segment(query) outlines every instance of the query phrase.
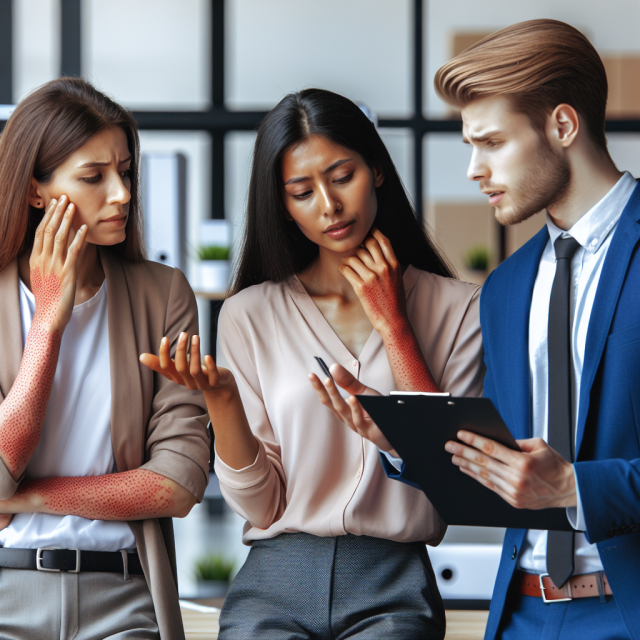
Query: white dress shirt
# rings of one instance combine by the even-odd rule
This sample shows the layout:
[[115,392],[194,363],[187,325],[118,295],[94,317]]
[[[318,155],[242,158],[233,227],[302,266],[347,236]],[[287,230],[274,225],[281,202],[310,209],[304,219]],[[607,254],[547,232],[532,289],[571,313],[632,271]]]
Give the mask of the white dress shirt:
[[[89,300],[75,306],[62,338],[59,356],[40,441],[26,469],[26,477],[30,479],[56,477],[105,475],[115,470],[110,428],[111,412],[111,390],[106,286],[104,282],[98,293]],[[135,548],[135,540],[131,529],[126,522],[93,520],[71,515],[58,515],[38,513],[21,513],[14,516],[9,526],[0,531],[0,546],[33,549],[41,547],[77,548],[85,550],[110,551]],[[35,300],[31,291],[20,281],[20,304],[22,317],[23,343],[30,329],[35,309]]]
[[[547,333],[550,296],[556,269],[554,242],[560,236],[571,236],[581,244],[572,259],[571,306],[572,312],[571,345],[574,369],[573,417],[574,427],[578,420],[578,406],[587,332],[591,313],[603,265],[619,218],[637,183],[629,173],[625,173],[607,195],[575,223],[567,233],[554,224],[548,214],[546,223],[550,237],[542,254],[534,287],[529,318],[529,357],[533,436],[548,440],[548,366]],[[528,530],[518,562],[518,568],[529,573],[546,573],[547,531]],[[575,533],[574,576],[603,570],[596,545],[588,543],[584,533]],[[571,524],[579,532],[586,530],[577,480],[578,506],[566,510]]]

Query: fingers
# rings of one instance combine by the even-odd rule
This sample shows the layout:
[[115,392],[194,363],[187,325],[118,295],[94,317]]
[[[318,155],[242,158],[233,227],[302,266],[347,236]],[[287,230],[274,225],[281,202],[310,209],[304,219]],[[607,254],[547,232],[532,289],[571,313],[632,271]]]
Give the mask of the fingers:
[[398,457],[398,455],[380,429],[373,421],[370,416],[364,409],[356,397],[352,396],[347,401],[351,409],[354,428],[358,434],[372,442],[375,446],[384,451],[391,453],[394,457]]
[[63,195],[59,199],[50,219],[44,230],[43,244],[42,251],[50,255],[54,252],[54,242],[64,214],[69,204],[68,198]]
[[77,261],[79,255],[86,238],[88,229],[86,225],[82,225],[75,235],[67,251],[65,262],[65,267],[69,269],[75,281]]
[[309,378],[319,398],[321,403],[332,411],[338,420],[355,430],[351,417],[351,410],[338,391],[332,379],[327,377],[324,381],[320,381],[315,374],[309,374]]
[[173,366],[173,362],[169,359],[171,365],[163,367],[159,357],[149,353],[144,353],[140,355],[139,359],[142,364],[172,381],[180,384],[182,383]]
[[158,357],[144,352],[139,358],[141,363],[172,381],[182,385],[191,390],[210,390],[216,387],[220,380],[220,374],[211,355],[206,357],[203,365],[200,354],[200,341],[199,336],[194,335],[191,344],[189,358],[187,358],[188,336],[184,331],[179,336],[176,347],[175,360],[170,357],[170,343],[167,337],[163,338],[160,345]]
[[350,267],[344,264],[340,265],[338,269],[342,276],[344,276],[357,294],[361,289],[364,284],[364,282],[360,276]]
[[376,228],[371,230],[371,236],[376,240],[386,260],[390,266],[394,268],[398,266],[398,262],[390,242],[386,236]]
[[220,379],[220,374],[213,359],[211,355],[207,355],[204,360],[206,369],[207,369],[208,381],[210,388],[214,388],[218,383]]
[[162,338],[159,350],[159,359],[160,365],[163,370],[167,370],[172,366],[173,362],[170,356],[170,346],[168,338],[166,336]]
[[34,239],[33,250],[32,248],[33,255],[38,255],[42,252],[44,236],[44,231],[48,224],[58,203],[56,199],[52,199],[49,204],[36,230]]
[[516,453],[504,446],[490,439],[478,435],[471,432],[462,430],[457,433],[457,437],[466,444],[480,451],[488,456],[506,464],[513,463],[516,458]]
[[382,251],[379,243],[375,236],[370,236],[365,240],[364,244],[374,263],[379,265],[386,264],[387,260]]
[[188,337],[186,333],[182,332],[178,339],[175,355],[175,368],[182,378],[184,384],[188,389],[193,390],[198,388],[196,383],[189,371],[189,364],[187,356]]
[[58,229],[55,235],[53,251],[54,259],[58,259],[60,263],[64,264],[68,247],[72,233],[72,223],[75,211],[75,206],[73,203],[69,203],[63,215]]
[[[189,365],[189,372],[196,384],[198,389],[205,390],[211,389],[216,384],[211,382],[212,378],[215,379],[219,376],[215,375],[211,377],[209,367],[204,365],[201,361],[200,348],[200,339],[198,335],[192,336],[191,353]],[[217,373],[217,369],[210,355],[207,360]]]
[[367,387],[355,378],[348,370],[338,363],[333,363],[329,369],[336,383],[347,392],[353,395],[366,393]]
[[367,418],[371,419],[364,410],[360,402],[353,396],[349,396],[348,403],[351,409],[353,424],[362,436],[367,429]]

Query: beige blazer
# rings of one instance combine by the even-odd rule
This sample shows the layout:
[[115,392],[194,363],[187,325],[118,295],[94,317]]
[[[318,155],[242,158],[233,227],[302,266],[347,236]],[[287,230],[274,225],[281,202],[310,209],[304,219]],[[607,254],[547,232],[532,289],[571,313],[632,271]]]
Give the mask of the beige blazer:
[[[145,468],[172,479],[192,493],[201,502],[208,479],[210,442],[206,427],[208,420],[203,396],[169,381],[140,364],[137,357],[144,352],[156,353],[163,335],[169,336],[173,348],[181,331],[198,333],[197,309],[194,295],[184,275],[178,270],[147,261],[137,264],[126,263],[108,249],[100,248],[100,256],[106,277],[112,397],[111,430],[114,456],[118,471]],[[153,600],[162,640],[184,639],[184,633],[178,601],[176,564],[172,522],[170,518],[129,521]],[[17,260],[0,273],[0,403],[9,392],[19,371],[23,347]],[[10,497],[18,487],[0,460],[0,499]]]

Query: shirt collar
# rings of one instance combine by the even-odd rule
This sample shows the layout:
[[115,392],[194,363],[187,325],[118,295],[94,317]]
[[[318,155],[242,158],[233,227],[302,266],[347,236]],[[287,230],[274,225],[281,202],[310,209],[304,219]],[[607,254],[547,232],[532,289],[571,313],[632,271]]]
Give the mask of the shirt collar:
[[595,205],[574,224],[567,233],[555,225],[548,213],[546,215],[546,222],[552,246],[560,235],[571,235],[588,252],[595,253],[600,247],[618,221],[624,208],[637,184],[629,172],[625,172],[611,190]]

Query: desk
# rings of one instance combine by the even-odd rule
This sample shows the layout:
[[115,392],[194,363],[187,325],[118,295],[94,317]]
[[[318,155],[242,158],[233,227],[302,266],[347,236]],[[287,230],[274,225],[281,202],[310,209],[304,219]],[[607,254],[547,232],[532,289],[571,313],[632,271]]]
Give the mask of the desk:
[[[447,632],[445,640],[482,640],[488,615],[488,611],[447,611]],[[219,610],[207,612],[195,611],[181,608],[187,640],[214,640],[218,639]]]

